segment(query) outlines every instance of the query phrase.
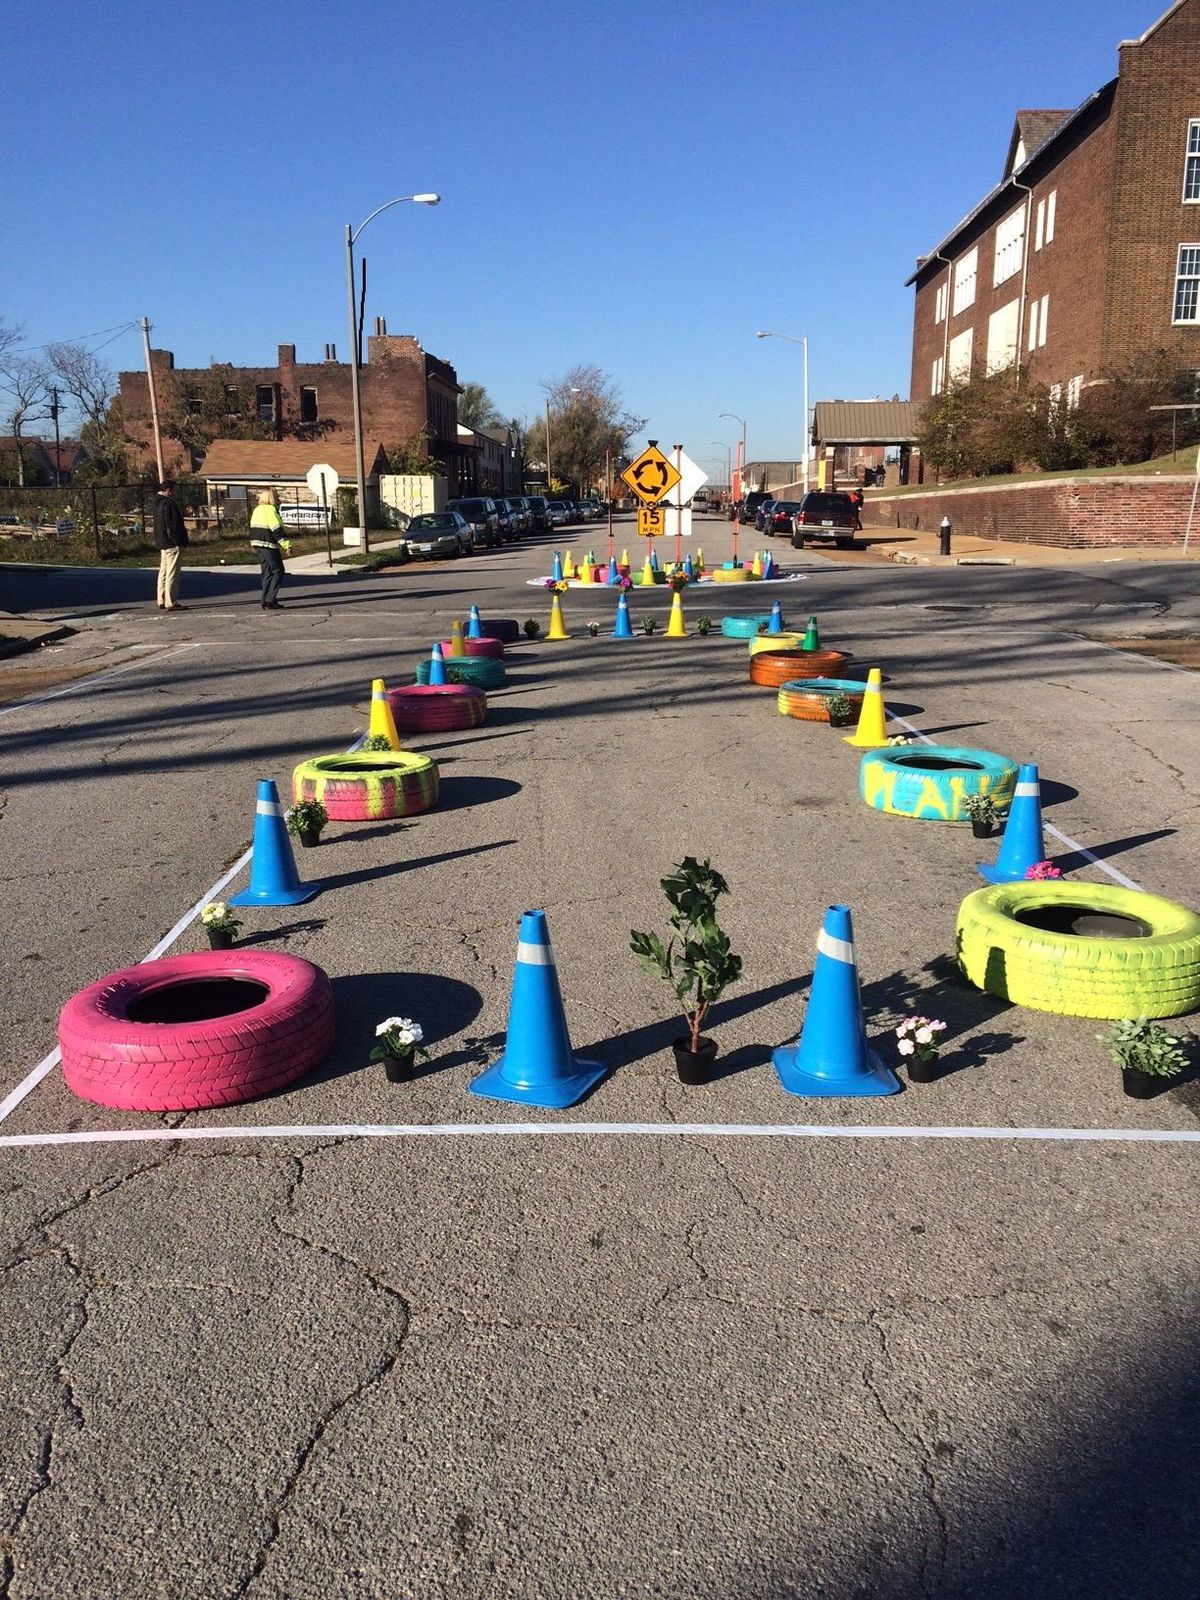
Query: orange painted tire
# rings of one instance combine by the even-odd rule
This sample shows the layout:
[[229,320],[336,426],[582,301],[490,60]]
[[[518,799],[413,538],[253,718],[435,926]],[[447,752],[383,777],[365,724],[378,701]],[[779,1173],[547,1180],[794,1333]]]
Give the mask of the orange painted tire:
[[864,685],[856,680],[815,679],[810,681],[792,679],[780,686],[777,698],[777,706],[780,714],[796,719],[829,723],[828,697],[837,692],[844,693],[851,702],[853,714],[856,718],[861,711]]
[[749,660],[750,682],[763,686],[778,688],[785,683],[801,679],[835,677],[849,659],[847,653],[831,650],[809,651],[789,650],[771,651],[758,651]]

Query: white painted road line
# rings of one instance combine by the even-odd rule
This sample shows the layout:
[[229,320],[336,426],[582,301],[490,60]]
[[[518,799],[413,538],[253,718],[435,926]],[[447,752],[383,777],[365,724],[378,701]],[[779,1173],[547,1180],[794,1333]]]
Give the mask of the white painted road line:
[[182,651],[201,648],[200,643],[186,642],[173,645],[164,650],[153,651],[144,656],[115,668],[85,678],[81,678],[59,688],[0,708],[0,717],[74,693],[86,693],[97,684],[122,674],[152,663],[168,660]]
[[274,1125],[255,1127],[199,1127],[124,1129],[0,1136],[0,1148],[27,1148],[78,1144],[345,1138],[411,1138],[415,1139],[553,1137],[580,1138],[625,1137],[686,1137],[728,1139],[815,1139],[903,1141],[943,1140],[947,1141],[1200,1144],[1200,1130],[1048,1128],[951,1126],[865,1126],[570,1122],[563,1123]]
[[[1142,886],[1107,863],[1052,824],[1043,819],[1044,831],[1052,835],[1073,852],[1078,853],[1126,889],[1142,892]],[[902,725],[924,743],[935,746],[936,742],[904,717],[889,711],[890,719]]]

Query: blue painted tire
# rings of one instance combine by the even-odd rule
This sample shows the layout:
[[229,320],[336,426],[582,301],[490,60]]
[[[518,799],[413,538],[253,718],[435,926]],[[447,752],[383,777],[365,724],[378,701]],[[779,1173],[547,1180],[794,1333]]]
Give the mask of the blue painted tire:
[[757,636],[760,629],[769,624],[770,613],[743,617],[729,616],[722,619],[721,628],[722,635],[726,637],[747,639]]
[[949,823],[968,823],[967,797],[988,794],[1000,814],[1009,811],[1017,779],[1017,764],[1009,758],[986,750],[915,743],[869,751],[863,755],[860,765],[860,796],[869,807],[888,814]]
[[[506,671],[503,662],[487,657],[468,657],[445,660],[447,682],[468,684],[486,691],[503,686],[506,680]],[[424,658],[417,665],[416,682],[424,686],[429,684],[430,662]]]

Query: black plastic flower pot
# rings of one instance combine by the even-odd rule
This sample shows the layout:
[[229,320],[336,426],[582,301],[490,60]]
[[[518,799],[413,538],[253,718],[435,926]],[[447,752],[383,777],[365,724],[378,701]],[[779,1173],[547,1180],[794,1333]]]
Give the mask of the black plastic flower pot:
[[687,1085],[701,1085],[710,1081],[718,1050],[717,1042],[709,1037],[701,1036],[698,1042],[700,1047],[695,1053],[690,1048],[690,1037],[677,1038],[672,1044],[678,1076],[681,1082]]
[[992,835],[993,825],[990,821],[978,820],[972,819],[971,823],[973,836],[977,838],[987,838]]
[[298,831],[297,836],[302,847],[307,848],[316,847],[320,841],[320,829],[303,829]]
[[1142,1100],[1152,1098],[1164,1085],[1167,1080],[1160,1076],[1142,1071],[1136,1068],[1127,1067],[1122,1069],[1122,1077],[1124,1093],[1128,1097]]
[[907,1074],[910,1081],[916,1083],[929,1083],[935,1081],[940,1075],[940,1064],[937,1058],[925,1061],[921,1060],[919,1056],[914,1054],[907,1063]]
[[229,930],[222,930],[207,928],[206,932],[210,947],[214,950],[226,950],[232,948],[234,941],[234,932]]
[[406,1082],[410,1075],[411,1058],[388,1055],[382,1058],[385,1074],[388,1082],[395,1083]]

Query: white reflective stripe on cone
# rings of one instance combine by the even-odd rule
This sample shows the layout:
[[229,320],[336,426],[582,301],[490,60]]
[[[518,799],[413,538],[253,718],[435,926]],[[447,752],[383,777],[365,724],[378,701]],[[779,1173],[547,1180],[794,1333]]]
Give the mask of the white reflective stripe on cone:
[[822,928],[817,934],[817,949],[818,953],[847,964],[854,964],[854,952],[852,943],[837,938],[829,934]]
[[258,815],[282,817],[283,813],[281,803],[263,800],[258,800],[256,804],[256,814]]
[[1014,793],[1016,797],[1032,798],[1039,796],[1039,784],[1030,782],[1017,783]]
[[518,941],[517,963],[545,966],[554,966],[551,946]]

